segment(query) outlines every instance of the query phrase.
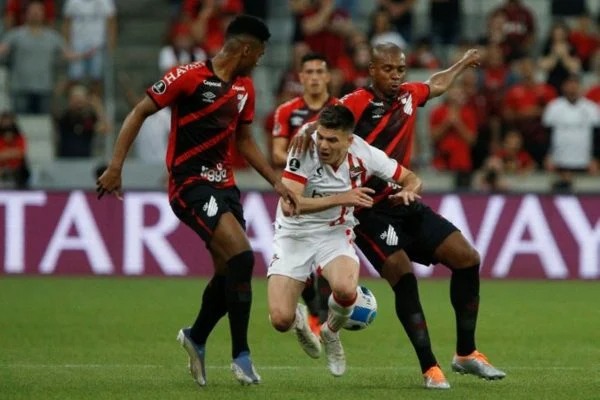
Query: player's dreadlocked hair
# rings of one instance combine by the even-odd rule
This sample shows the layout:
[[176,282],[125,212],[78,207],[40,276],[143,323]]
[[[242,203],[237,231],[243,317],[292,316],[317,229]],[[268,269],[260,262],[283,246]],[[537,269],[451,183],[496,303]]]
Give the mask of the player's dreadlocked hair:
[[346,107],[339,104],[326,106],[320,113],[318,119],[318,124],[328,129],[332,129],[341,130],[345,132],[351,133],[354,127],[354,117],[351,111]]
[[267,42],[271,35],[267,26],[261,19],[248,15],[239,15],[233,19],[233,20],[228,26],[226,32],[226,38],[230,38],[239,35],[245,35],[253,37],[262,42]]

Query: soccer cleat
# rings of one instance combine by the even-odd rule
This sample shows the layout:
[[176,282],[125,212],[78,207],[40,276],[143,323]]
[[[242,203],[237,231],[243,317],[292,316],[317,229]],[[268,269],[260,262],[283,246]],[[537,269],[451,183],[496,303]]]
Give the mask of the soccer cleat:
[[255,369],[249,354],[249,352],[241,352],[232,362],[231,369],[236,379],[243,385],[257,384],[261,382],[261,378]]
[[423,375],[424,379],[424,384],[425,388],[432,389],[449,389],[450,386],[443,373],[441,369],[438,365],[430,367]]
[[454,355],[451,366],[453,371],[463,374],[472,374],[488,380],[493,380],[502,379],[506,376],[505,372],[501,371],[490,364],[486,356],[476,350],[474,352],[466,356],[462,356]]
[[321,351],[321,344],[318,336],[314,334],[310,327],[307,315],[307,306],[298,303],[296,311],[296,318],[299,318],[294,329],[299,343],[303,350],[312,358],[319,358]]
[[190,336],[190,328],[182,328],[178,334],[177,339],[182,346],[187,352],[189,356],[189,369],[194,381],[201,386],[206,386],[206,380],[205,365],[204,361],[205,357],[205,346],[196,345]]
[[311,331],[318,337],[320,336],[321,323],[320,320],[319,316],[310,314],[308,316],[308,323]]
[[328,367],[331,373],[336,377],[344,374],[346,367],[346,361],[343,347],[340,340],[339,332],[332,332],[327,325],[327,323],[324,323],[321,328],[320,335],[326,355],[327,355]]

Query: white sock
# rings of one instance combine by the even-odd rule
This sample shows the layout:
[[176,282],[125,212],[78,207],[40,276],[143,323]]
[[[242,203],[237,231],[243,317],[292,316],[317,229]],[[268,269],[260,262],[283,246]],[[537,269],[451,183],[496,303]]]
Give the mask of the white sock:
[[330,331],[334,332],[338,332],[349,318],[353,311],[355,302],[357,297],[355,296],[354,300],[351,305],[347,306],[343,306],[338,303],[332,293],[328,300],[329,311],[328,316],[326,323]]

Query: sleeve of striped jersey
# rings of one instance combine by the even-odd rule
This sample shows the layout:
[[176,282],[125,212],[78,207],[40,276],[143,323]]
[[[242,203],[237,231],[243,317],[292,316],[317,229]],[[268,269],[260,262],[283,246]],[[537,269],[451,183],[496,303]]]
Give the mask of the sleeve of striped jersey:
[[311,157],[309,151],[306,151],[302,157],[295,157],[290,153],[288,156],[287,163],[282,175],[282,177],[293,180],[302,184],[306,184],[307,181],[310,174],[314,168],[316,156]]
[[429,98],[430,92],[430,88],[428,84],[419,82],[412,82],[410,83],[405,83],[402,85],[404,89],[410,92],[414,98],[415,104],[418,106],[422,106],[426,103]]
[[348,94],[339,100],[339,104],[343,105],[350,109],[354,116],[355,123],[358,121],[362,113],[369,103],[369,98],[368,93],[360,89],[355,91]]
[[195,69],[191,69],[185,70],[179,67],[175,67],[170,70],[158,81],[146,90],[147,95],[150,97],[159,108],[163,108],[172,104],[182,95],[189,95],[193,91],[195,83],[194,84]]
[[245,86],[247,91],[247,98],[243,107],[240,113],[240,120],[239,118],[240,123],[244,123],[248,124],[252,122],[254,118],[255,110],[255,92],[253,84],[251,79],[247,79]]
[[390,182],[394,182],[398,181],[402,173],[402,166],[395,160],[388,157],[385,152],[368,144],[361,140],[360,149],[359,153],[364,153],[363,158],[367,166],[367,171],[369,175],[374,175],[382,179]]
[[273,137],[280,137],[289,138],[289,123],[288,125],[290,115],[289,114],[289,108],[285,106],[288,103],[281,104],[276,110],[274,120],[275,118],[272,134]]

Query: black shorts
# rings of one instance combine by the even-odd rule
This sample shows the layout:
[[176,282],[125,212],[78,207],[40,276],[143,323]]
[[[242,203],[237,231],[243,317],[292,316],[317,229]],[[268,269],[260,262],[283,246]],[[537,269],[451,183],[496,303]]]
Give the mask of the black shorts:
[[172,198],[170,205],[176,216],[183,222],[191,228],[204,240],[207,245],[209,244],[221,215],[230,211],[238,221],[244,230],[246,229],[242,206],[240,202],[240,192],[237,187],[225,188],[215,188],[209,185],[204,185],[200,184],[184,189]]
[[452,233],[459,230],[452,223],[421,202],[415,202],[407,206],[387,206],[385,202],[370,209],[363,209],[355,214],[360,224],[354,228],[356,236],[355,242],[372,264],[375,269],[380,272],[386,258],[398,250],[404,250],[412,261],[425,265],[437,263],[433,255],[438,246]]

